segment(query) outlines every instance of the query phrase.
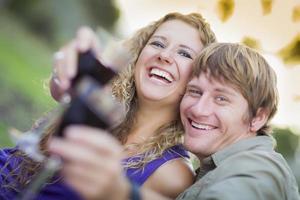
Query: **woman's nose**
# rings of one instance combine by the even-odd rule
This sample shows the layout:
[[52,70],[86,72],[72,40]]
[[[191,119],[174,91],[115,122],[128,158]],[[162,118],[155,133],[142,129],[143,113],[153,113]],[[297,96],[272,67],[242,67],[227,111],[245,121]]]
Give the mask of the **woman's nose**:
[[163,49],[159,54],[159,60],[163,62],[165,62],[169,64],[172,64],[174,62],[173,53],[171,50],[167,49]]

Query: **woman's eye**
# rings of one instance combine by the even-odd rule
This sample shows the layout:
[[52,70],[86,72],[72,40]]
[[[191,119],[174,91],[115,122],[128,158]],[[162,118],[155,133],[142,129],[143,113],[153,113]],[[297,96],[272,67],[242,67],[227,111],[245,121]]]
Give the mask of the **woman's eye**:
[[150,45],[161,48],[164,48],[165,46],[162,42],[156,41],[154,41],[150,43]]
[[192,59],[192,58],[191,54],[186,51],[182,50],[181,49],[178,53],[182,56],[184,56],[184,57]]

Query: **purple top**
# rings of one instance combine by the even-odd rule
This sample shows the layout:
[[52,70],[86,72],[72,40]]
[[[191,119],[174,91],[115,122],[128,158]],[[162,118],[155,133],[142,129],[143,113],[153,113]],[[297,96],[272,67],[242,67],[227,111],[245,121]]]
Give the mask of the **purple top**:
[[[172,147],[171,147],[163,152],[162,156],[156,159],[155,159],[148,163],[142,168],[125,168],[125,171],[128,178],[132,181],[140,185],[144,184],[144,183],[148,178],[148,177],[152,175],[156,169],[157,169],[162,165],[170,160],[182,157],[185,158],[189,158],[188,152],[186,151],[182,145],[176,145]],[[134,156],[123,160],[123,164],[124,164],[131,161],[137,161],[142,158],[143,154],[138,156]]]
[[[11,157],[11,155],[18,149],[14,148],[9,149],[0,149],[0,200],[12,200],[16,198],[19,192],[14,189],[10,187],[5,187],[14,181],[14,177],[10,176],[7,179],[4,177],[14,170],[15,170],[15,174],[19,173],[16,171],[21,160],[20,158]],[[35,197],[34,200],[70,200],[68,199],[77,200],[83,199],[73,190],[67,184],[63,182],[62,178],[56,179],[58,181],[53,181],[53,183],[50,183],[43,187],[38,196]],[[10,157],[9,164],[6,167],[5,165]],[[19,186],[15,187],[21,190]]]
[[[11,148],[7,149],[0,149],[0,200],[10,200],[14,199],[19,195],[19,191],[17,191],[11,187],[5,187],[10,184],[14,181],[14,176],[8,176],[8,178],[5,178],[8,174],[14,170],[14,174],[18,174],[18,166],[21,162],[21,158],[10,157],[12,154],[18,150],[15,148]],[[141,185],[145,182],[150,175],[159,167],[168,161],[174,159],[181,157],[189,158],[188,154],[181,145],[176,145],[164,151],[162,156],[152,161],[145,165],[143,169],[136,168],[132,168],[126,169],[126,174],[128,178],[137,183]],[[62,178],[58,178],[56,177],[53,182],[45,185],[39,193],[33,200],[70,200],[68,199],[77,200],[82,200],[79,194],[70,187],[64,182]],[[134,156],[123,160],[123,162],[127,162],[133,159],[140,159],[140,156]],[[22,191],[20,187],[17,186],[15,187]]]

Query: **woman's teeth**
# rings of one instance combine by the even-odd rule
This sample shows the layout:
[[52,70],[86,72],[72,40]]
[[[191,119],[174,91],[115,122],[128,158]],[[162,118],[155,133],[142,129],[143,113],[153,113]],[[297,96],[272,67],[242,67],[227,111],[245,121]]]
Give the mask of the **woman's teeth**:
[[153,75],[161,79],[163,79],[169,82],[170,83],[174,81],[174,80],[171,75],[171,74],[165,71],[160,70],[156,68],[152,68],[150,72],[150,75]]

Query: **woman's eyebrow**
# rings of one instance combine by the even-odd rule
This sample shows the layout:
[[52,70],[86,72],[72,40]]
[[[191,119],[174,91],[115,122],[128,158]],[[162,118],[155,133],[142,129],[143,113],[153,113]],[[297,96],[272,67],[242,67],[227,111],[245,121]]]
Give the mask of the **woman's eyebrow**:
[[[158,35],[154,35],[149,39],[160,39],[165,41],[168,39],[164,36]],[[180,44],[179,47],[186,49],[190,51],[191,51],[196,54],[196,51],[190,47],[186,45],[182,44]]]
[[167,40],[166,37],[158,35],[154,35],[151,37],[152,39],[155,38],[163,40]]
[[196,51],[190,47],[185,45],[178,45],[182,48],[184,48],[189,50],[196,54]]

